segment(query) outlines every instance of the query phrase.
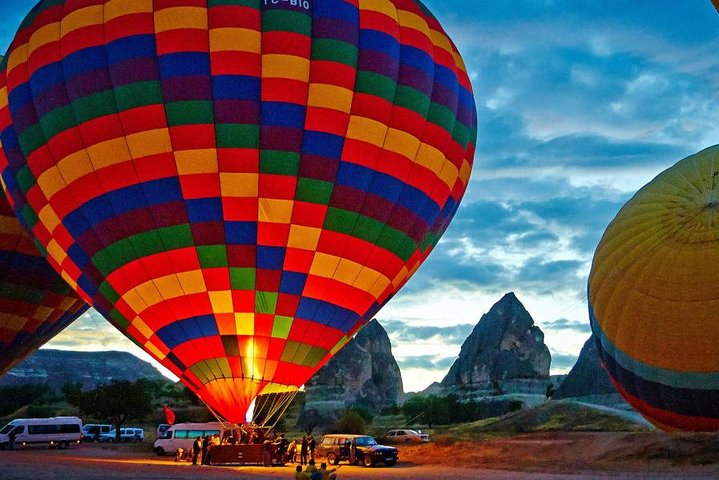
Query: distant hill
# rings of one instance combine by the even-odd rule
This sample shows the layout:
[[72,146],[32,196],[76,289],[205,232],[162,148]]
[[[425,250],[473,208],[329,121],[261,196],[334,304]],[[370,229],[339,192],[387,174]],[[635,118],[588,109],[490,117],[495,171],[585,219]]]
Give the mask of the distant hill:
[[460,425],[449,430],[449,434],[465,435],[490,434],[505,434],[512,435],[520,433],[543,432],[616,431],[616,432],[627,431],[631,432],[652,430],[652,426],[638,414],[615,409],[565,400],[548,402],[494,419],[482,420],[468,424]]
[[41,349],[23,361],[0,378],[0,386],[13,386],[30,383],[35,384],[46,384],[51,388],[56,389],[68,382],[77,382],[81,384],[83,390],[91,390],[104,383],[108,383],[114,380],[122,380],[135,381],[143,378],[149,380],[168,380],[151,364],[125,352],[112,351],[100,352],[85,352]]

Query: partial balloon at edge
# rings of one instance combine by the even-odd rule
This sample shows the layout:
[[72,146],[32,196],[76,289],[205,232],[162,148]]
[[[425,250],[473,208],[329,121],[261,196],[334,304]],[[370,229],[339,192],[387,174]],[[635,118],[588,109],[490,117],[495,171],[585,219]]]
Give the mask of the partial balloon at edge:
[[88,306],[81,300],[50,266],[33,243],[30,237],[21,227],[5,196],[0,191],[0,377],[52,338],[87,310]]
[[589,280],[589,311],[591,323],[603,362],[613,383],[626,400],[655,425],[666,430],[719,431],[719,279],[716,266],[719,262],[719,147],[715,146],[684,159],[660,174],[636,194],[621,210],[607,228],[596,251]]

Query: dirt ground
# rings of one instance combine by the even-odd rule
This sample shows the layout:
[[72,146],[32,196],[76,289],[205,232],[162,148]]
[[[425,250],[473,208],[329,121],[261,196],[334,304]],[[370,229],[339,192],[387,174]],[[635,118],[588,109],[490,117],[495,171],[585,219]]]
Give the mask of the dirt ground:
[[[486,440],[480,442],[448,444],[444,442],[400,447],[400,463],[394,467],[367,468],[356,466],[342,466],[337,472],[340,480],[366,479],[477,480],[531,479],[535,480],[582,480],[616,478],[631,479],[719,479],[719,437],[715,435],[674,435],[651,432],[638,434],[620,433],[564,433],[536,434]],[[172,457],[155,457],[148,445],[112,445],[82,444],[63,451],[40,448],[0,452],[0,480],[28,479],[59,480],[130,479],[134,480],[187,479],[293,479],[294,465],[272,468],[195,466],[174,462]]]
[[595,472],[600,473],[674,473],[685,476],[689,474],[706,475],[719,480],[719,434],[687,433],[668,433],[653,431],[640,433],[618,432],[558,432],[523,434],[507,437],[490,438],[473,442],[460,442],[454,443],[441,439],[431,444],[403,447],[400,456],[402,460],[419,464],[453,464],[447,459],[462,459],[456,462],[466,467],[485,469],[503,469],[555,473]]

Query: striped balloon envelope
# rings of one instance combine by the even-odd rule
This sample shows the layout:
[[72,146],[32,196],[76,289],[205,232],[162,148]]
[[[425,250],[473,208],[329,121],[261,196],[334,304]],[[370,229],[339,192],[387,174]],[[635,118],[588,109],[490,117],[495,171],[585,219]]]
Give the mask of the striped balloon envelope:
[[258,394],[296,391],[402,287],[434,247],[457,209],[470,175],[476,132],[476,112],[468,74],[455,47],[426,7],[414,0],[49,0],[38,3],[22,24],[0,70],[0,135],[6,159],[0,161],[3,182],[23,223],[46,250],[50,262],[76,290],[118,328],[173,372],[222,418],[242,422],[249,404]]
[[597,339],[600,354],[611,379],[620,393],[651,422],[664,429],[693,430],[719,430],[719,267],[719,147],[713,147],[685,159],[663,172],[644,187],[624,206],[608,227],[596,251],[589,280],[589,310],[592,329]]
[[40,253],[30,237],[22,228],[5,196],[0,191],[0,375],[2,375],[53,337],[86,311],[88,307],[50,266],[44,256]]

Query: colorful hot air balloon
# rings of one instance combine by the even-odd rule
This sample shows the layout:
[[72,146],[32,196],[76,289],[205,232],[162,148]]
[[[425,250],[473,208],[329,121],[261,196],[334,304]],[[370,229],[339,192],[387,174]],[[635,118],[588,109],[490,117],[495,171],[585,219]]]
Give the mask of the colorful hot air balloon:
[[589,310],[592,328],[597,339],[601,356],[611,378],[620,393],[651,422],[664,429],[696,430],[719,430],[719,243],[719,147],[713,147],[685,159],[663,172],[644,187],[625,205],[608,227],[596,251],[589,280]]
[[23,230],[5,196],[0,191],[0,375],[2,375],[53,337],[83,313],[88,307],[56,273],[37,249],[29,235]]
[[1,68],[0,136],[7,160],[0,161],[2,177],[20,219],[46,249],[51,263],[76,290],[121,330],[173,372],[219,415],[230,422],[243,421],[248,405],[258,394],[295,391],[392,297],[426,258],[456,211],[470,176],[476,132],[476,113],[469,79],[459,54],[433,15],[417,0],[49,0],[38,4],[24,21]]

